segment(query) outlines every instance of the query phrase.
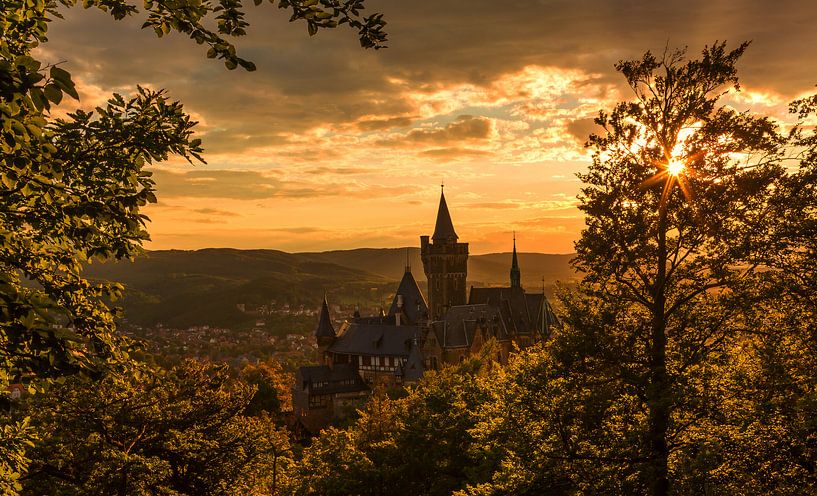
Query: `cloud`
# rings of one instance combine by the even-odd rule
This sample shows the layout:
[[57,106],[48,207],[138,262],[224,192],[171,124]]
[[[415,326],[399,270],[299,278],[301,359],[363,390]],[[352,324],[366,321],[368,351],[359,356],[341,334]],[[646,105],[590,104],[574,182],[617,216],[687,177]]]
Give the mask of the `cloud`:
[[482,117],[476,117],[468,115],[461,115],[453,122],[442,128],[426,129],[415,129],[409,132],[405,137],[410,141],[426,143],[454,143],[463,141],[480,140],[484,140],[489,138],[492,132],[492,120]]
[[591,134],[599,134],[604,132],[603,128],[594,123],[594,118],[581,118],[570,121],[567,125],[567,132],[576,139],[580,145],[584,145]]
[[413,119],[411,117],[397,116],[398,117],[380,118],[368,118],[357,121],[357,127],[362,131],[376,131],[392,129],[392,128],[405,127],[411,124]]
[[[397,196],[406,192],[401,188],[374,184],[338,183],[328,183],[291,180],[282,180],[278,174],[258,171],[236,170],[204,170],[174,171],[163,169],[155,169],[153,177],[156,182],[157,194],[164,198],[176,198],[180,197],[246,200],[252,200],[276,198],[303,199],[340,196],[367,199],[388,196]],[[199,209],[193,211],[201,213],[212,209]]]
[[[738,110],[753,109],[786,120],[786,102],[813,90],[817,51],[803,49],[817,44],[817,8],[807,1],[747,2],[738,8],[728,0],[632,0],[627,2],[556,0],[470,1],[464,16],[462,0],[440,0],[430,3],[395,0],[367,0],[367,7],[387,15],[390,49],[377,52],[360,50],[355,34],[347,29],[328,30],[309,38],[303,23],[289,23],[286,12],[268,6],[248,9],[249,35],[237,40],[239,52],[257,63],[257,72],[226,71],[221,63],[204,58],[205,49],[176,34],[159,40],[141,27],[140,17],[118,22],[94,9],[63,9],[67,19],[51,23],[48,42],[38,49],[46,62],[62,61],[78,82],[83,109],[104,103],[111,92],[130,93],[137,84],[166,89],[172,99],[180,99],[198,122],[209,166],[195,169],[167,167],[156,169],[157,188],[164,205],[151,207],[153,238],[163,247],[189,243],[312,248],[414,240],[418,215],[433,219],[436,187],[442,177],[451,185],[451,202],[466,205],[459,214],[476,250],[491,246],[504,224],[534,229],[536,221],[551,227],[534,238],[543,251],[557,246],[566,251],[581,229],[580,215],[571,202],[579,190],[574,174],[585,167],[589,156],[581,145],[595,128],[592,117],[630,94],[613,67],[618,60],[637,57],[649,49],[688,45],[692,57],[713,40],[754,41],[738,68],[744,92],[725,97]],[[209,229],[206,222],[220,222],[224,223]],[[387,225],[388,235],[375,232]]]
[[201,208],[199,209],[193,209],[192,212],[199,214],[211,216],[236,217],[241,215],[238,213],[210,208]]

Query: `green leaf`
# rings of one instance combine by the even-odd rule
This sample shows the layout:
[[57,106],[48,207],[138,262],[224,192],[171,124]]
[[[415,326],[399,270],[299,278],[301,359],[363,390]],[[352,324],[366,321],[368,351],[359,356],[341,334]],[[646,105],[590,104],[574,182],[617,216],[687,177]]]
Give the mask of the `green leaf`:
[[47,84],[44,88],[44,94],[47,99],[55,104],[59,104],[62,99],[62,92],[59,87],[54,84]]
[[45,97],[41,88],[35,87],[30,90],[30,96],[34,105],[38,111],[42,111],[50,106],[48,102]]

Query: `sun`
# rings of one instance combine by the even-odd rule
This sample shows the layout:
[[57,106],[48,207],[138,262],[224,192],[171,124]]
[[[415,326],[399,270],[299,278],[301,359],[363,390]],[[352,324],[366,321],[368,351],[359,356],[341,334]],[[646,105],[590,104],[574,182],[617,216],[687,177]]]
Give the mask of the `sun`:
[[681,161],[676,159],[673,159],[668,162],[667,167],[667,171],[670,176],[676,177],[680,175],[684,172],[685,168],[685,164]]

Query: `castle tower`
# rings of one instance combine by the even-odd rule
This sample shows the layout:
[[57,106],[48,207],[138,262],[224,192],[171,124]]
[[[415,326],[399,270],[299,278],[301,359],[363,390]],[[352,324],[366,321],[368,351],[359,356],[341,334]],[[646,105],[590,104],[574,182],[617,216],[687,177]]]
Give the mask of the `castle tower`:
[[510,271],[510,284],[511,288],[521,288],[521,272],[519,268],[516,246],[515,233],[514,231],[513,242],[513,246],[512,265]]
[[317,340],[319,361],[324,362],[326,351],[332,344],[335,340],[337,336],[332,324],[327,301],[326,296],[324,296],[318,324],[315,333]]
[[457,243],[458,237],[454,228],[442,189],[434,233],[429,243],[429,236],[421,236],[421,257],[428,282],[429,306],[429,316],[431,320],[437,320],[443,317],[450,306],[466,304],[466,286],[468,247],[468,243]]

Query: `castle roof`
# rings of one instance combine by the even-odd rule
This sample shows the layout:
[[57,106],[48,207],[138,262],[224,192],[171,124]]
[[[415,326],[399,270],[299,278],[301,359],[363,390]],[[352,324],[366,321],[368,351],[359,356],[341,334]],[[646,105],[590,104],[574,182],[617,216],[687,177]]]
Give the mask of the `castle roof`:
[[328,394],[364,391],[370,389],[350,364],[336,364],[331,368],[325,365],[311,366],[304,366],[299,368],[296,375],[296,386],[304,390],[308,389],[311,394]]
[[322,305],[318,325],[315,332],[316,337],[330,337],[334,338],[336,334],[330,318],[328,304],[325,295]]
[[437,340],[443,348],[459,348],[471,346],[475,339],[477,333],[480,329],[486,332],[486,338],[494,337],[501,341],[509,339],[509,334],[498,308],[485,304],[469,304],[453,306],[449,308],[442,320],[433,322],[432,329],[435,333]]
[[328,349],[330,353],[350,355],[385,356],[397,356],[408,357],[413,339],[419,332],[419,328],[411,325],[401,326],[382,324],[371,324],[352,322],[344,325],[340,334],[335,341]]
[[498,309],[505,325],[510,332],[518,334],[547,333],[551,325],[559,325],[558,320],[553,312],[552,308],[543,293],[528,294],[520,287],[504,287],[478,288],[472,287],[469,296],[469,304],[487,304]]
[[401,369],[403,380],[410,382],[417,382],[423,375],[425,371],[424,361],[420,349],[419,345],[416,340],[413,340],[410,352],[408,357]]
[[458,237],[454,229],[444,194],[441,190],[441,194],[435,228],[432,238],[433,242],[441,242],[456,241]]
[[398,307],[398,296],[402,296],[402,314],[407,319],[406,323],[414,325],[428,318],[428,306],[424,297],[416,281],[411,272],[409,267],[407,267],[390,307],[388,314],[391,317],[401,311]]

